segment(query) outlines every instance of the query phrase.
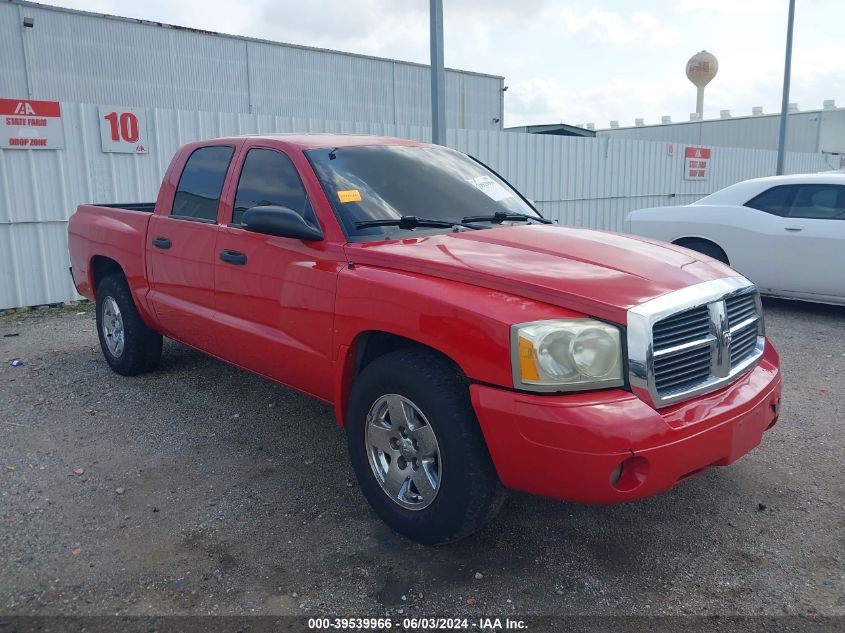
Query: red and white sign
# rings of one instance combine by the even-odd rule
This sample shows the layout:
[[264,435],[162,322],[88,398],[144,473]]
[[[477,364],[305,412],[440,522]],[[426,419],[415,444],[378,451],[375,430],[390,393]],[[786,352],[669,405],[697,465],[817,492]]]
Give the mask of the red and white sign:
[[56,101],[41,101],[0,98],[0,149],[62,149],[64,145],[64,138],[60,103]]
[[685,153],[684,180],[707,180],[711,155],[711,149],[702,147],[685,147]]
[[667,156],[672,157],[674,156],[674,144],[670,142],[667,146]]
[[101,147],[103,152],[111,152],[145,154],[149,148],[146,136],[146,111],[142,109],[128,108],[120,106],[99,106],[99,125],[101,140]]

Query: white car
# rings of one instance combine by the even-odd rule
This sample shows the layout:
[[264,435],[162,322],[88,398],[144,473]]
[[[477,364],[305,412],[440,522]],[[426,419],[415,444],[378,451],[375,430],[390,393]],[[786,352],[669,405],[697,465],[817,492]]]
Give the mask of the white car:
[[704,254],[726,263],[757,284],[762,294],[818,302],[845,305],[845,173],[825,173],[758,178],[738,183],[685,206],[649,208],[633,211],[625,219],[625,230],[630,233],[677,244]]

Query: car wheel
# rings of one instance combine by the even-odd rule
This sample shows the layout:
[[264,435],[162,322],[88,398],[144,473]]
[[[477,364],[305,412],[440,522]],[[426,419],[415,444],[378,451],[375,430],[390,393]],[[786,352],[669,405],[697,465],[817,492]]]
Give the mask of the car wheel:
[[690,240],[677,242],[676,244],[700,253],[717,260],[729,266],[729,261],[727,256],[723,249],[716,244],[706,240]]
[[162,337],[146,325],[139,315],[126,280],[122,275],[109,275],[98,284],[96,292],[96,314],[98,335],[104,356],[110,367],[118,374],[130,376],[150,371],[156,367],[160,359],[162,350]]
[[434,353],[417,348],[388,353],[369,364],[354,382],[348,408],[347,437],[352,464],[363,493],[377,514],[397,532],[424,544],[444,543],[464,538],[484,526],[500,509],[505,493],[493,466],[471,404],[465,380],[451,363]]

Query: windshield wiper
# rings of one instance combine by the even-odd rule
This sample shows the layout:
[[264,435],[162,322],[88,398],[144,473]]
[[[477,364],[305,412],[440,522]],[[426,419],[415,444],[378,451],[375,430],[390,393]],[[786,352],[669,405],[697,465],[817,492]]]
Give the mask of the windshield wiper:
[[356,228],[360,229],[373,227],[390,226],[395,226],[401,229],[407,230],[411,230],[415,228],[452,228],[459,226],[475,230],[481,228],[462,222],[456,222],[441,220],[423,218],[407,215],[400,218],[392,219],[361,221],[356,222]]
[[488,221],[495,224],[500,224],[506,221],[527,221],[532,220],[544,224],[552,224],[554,221],[537,216],[533,216],[517,213],[511,213],[499,211],[492,215],[468,216],[463,218],[462,222],[467,223]]

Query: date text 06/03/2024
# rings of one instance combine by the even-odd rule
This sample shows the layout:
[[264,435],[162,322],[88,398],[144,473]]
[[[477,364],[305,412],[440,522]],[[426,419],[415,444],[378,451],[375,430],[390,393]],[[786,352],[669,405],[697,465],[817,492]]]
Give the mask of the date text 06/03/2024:
[[429,630],[465,630],[471,627],[480,630],[491,631],[524,630],[528,628],[524,620],[518,619],[491,617],[483,617],[471,622],[469,618],[463,618],[409,617],[398,620],[388,618],[308,618],[308,626],[309,630],[388,630],[394,628],[410,631]]

